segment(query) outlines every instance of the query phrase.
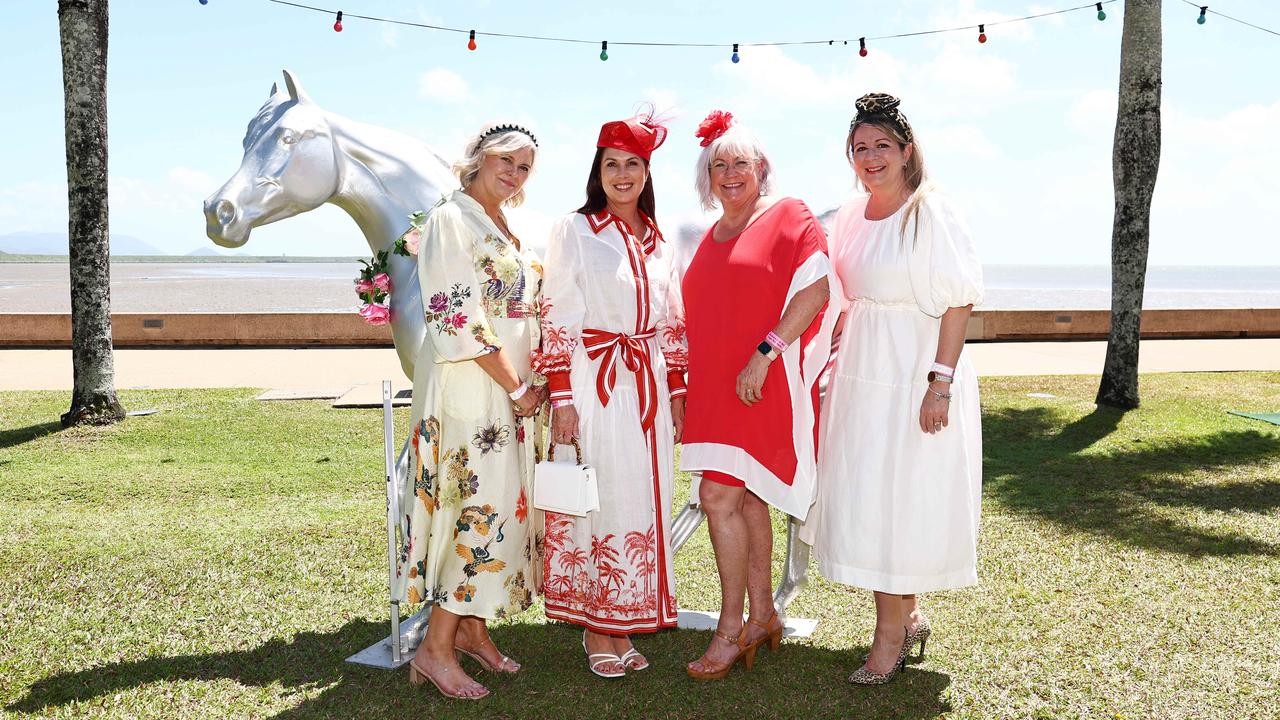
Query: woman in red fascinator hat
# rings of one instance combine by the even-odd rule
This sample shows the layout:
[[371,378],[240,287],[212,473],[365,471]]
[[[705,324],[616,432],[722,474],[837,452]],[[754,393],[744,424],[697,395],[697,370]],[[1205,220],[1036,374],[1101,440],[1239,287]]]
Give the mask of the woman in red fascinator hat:
[[583,646],[591,672],[610,679],[647,668],[650,662],[632,646],[630,635],[676,626],[677,615],[670,535],[675,443],[683,431],[686,356],[683,314],[673,260],[675,253],[658,229],[649,159],[666,138],[666,129],[648,114],[602,125],[582,207],[564,217],[554,226],[546,253],[541,348],[533,353],[533,367],[548,378],[552,402],[552,444],[579,444],[584,462],[596,469],[601,508],[582,517],[546,512],[543,590],[547,617],[584,626]]

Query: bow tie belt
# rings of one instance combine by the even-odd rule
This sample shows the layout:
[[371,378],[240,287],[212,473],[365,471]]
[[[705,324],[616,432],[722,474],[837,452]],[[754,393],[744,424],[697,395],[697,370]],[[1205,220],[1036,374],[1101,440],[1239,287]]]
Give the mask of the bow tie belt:
[[651,363],[648,343],[657,333],[652,329],[630,335],[594,329],[583,329],[582,341],[590,360],[601,359],[596,382],[597,393],[602,405],[608,406],[616,381],[618,360],[637,376],[642,430],[647,432],[653,428],[657,410],[657,386]]

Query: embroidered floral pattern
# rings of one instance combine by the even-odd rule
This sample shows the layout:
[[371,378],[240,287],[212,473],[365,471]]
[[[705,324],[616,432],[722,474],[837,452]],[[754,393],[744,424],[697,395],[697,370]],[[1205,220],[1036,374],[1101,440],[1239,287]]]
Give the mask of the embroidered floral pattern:
[[443,503],[452,505],[456,502],[465,500],[475,494],[479,487],[479,479],[469,466],[469,452],[467,448],[463,447],[456,450],[447,451],[445,458],[447,479],[452,491]]
[[540,308],[541,346],[532,353],[531,363],[534,370],[544,375],[556,372],[568,372],[571,367],[572,353],[577,341],[570,337],[567,327],[553,325],[549,319],[553,304],[550,298],[543,297]]
[[458,311],[471,296],[471,288],[465,286],[461,283],[455,283],[448,294],[442,291],[434,294],[429,300],[427,305],[426,320],[428,324],[433,324],[438,332],[451,336],[456,336],[458,330],[467,324],[468,316]]
[[487,427],[478,428],[471,444],[481,451],[482,455],[496,450],[500,450],[508,444],[510,433],[510,427],[494,423]]
[[480,322],[476,322],[471,325],[469,329],[474,339],[483,346],[486,352],[495,352],[499,350],[498,339],[486,323]]

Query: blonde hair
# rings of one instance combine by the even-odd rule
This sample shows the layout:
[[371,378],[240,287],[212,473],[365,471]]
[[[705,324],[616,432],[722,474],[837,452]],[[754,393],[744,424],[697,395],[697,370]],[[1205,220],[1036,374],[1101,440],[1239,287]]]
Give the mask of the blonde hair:
[[[890,123],[877,120],[859,121],[855,120],[850,126],[846,142],[846,160],[853,166],[853,152],[854,134],[859,127],[866,126],[877,128],[896,141],[902,150],[911,145],[912,151],[905,165],[904,180],[911,192],[907,200],[900,228],[900,235],[905,240],[908,225],[913,224],[913,244],[918,232],[918,223],[920,210],[928,195],[935,188],[928,176],[923,153],[917,138],[908,141],[899,128]],[[863,190],[868,190],[859,180],[857,185]]]
[[698,157],[695,172],[695,185],[703,210],[713,210],[719,205],[712,191],[710,176],[710,165],[716,158],[725,157],[729,158],[738,157],[758,159],[757,177],[760,195],[771,195],[774,190],[774,183],[772,165],[759,138],[750,130],[739,124],[734,124],[702,150]]
[[[464,190],[473,182],[487,156],[514,153],[523,149],[530,149],[533,154],[533,161],[536,161],[538,149],[532,137],[520,131],[509,131],[485,135],[483,131],[468,142],[465,157],[454,163],[452,169]],[[509,207],[517,207],[523,203],[525,196],[523,187],[502,204]]]

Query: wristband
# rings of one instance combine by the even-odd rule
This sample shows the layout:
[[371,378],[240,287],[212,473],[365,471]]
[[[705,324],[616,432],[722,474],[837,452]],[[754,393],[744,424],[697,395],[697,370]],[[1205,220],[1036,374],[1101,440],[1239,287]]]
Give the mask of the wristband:
[[512,401],[519,401],[529,389],[529,386],[527,382],[522,382],[519,387],[509,393],[509,396]]
[[955,368],[935,361],[932,367],[932,370],[942,375],[949,377],[954,377],[955,373]]
[[785,352],[789,346],[789,344],[782,340],[776,333],[771,331],[766,337],[765,341],[778,351],[780,353]]
[[554,409],[559,409],[564,407],[573,406],[574,402],[570,399],[562,399],[558,400],[552,401],[551,406]]

